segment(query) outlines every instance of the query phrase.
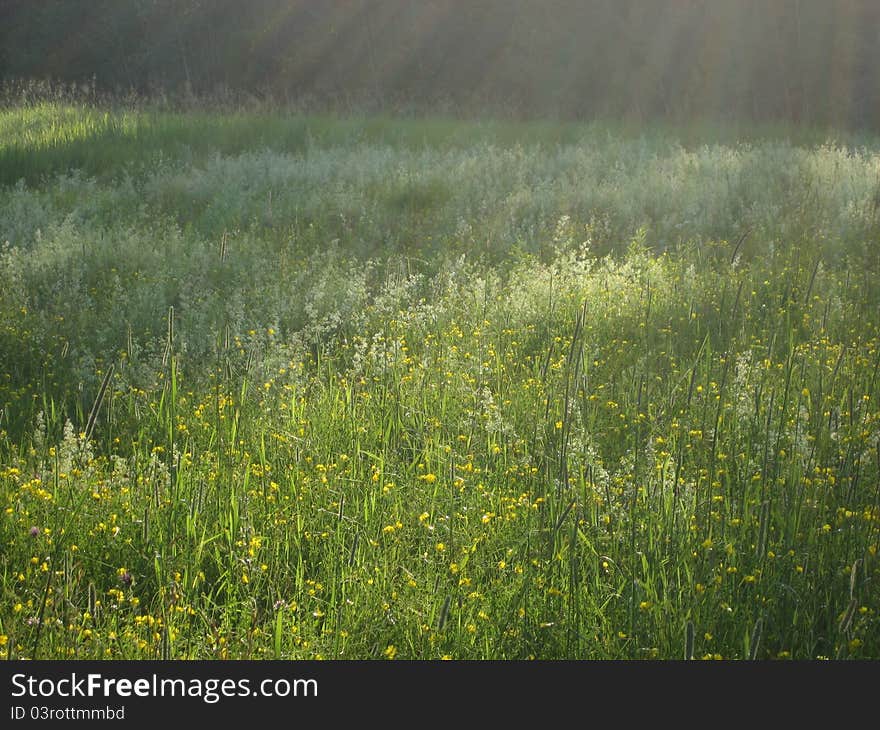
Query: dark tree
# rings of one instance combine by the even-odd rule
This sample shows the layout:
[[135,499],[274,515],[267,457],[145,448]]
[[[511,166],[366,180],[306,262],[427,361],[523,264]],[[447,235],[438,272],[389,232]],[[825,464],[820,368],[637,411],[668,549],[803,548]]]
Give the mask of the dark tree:
[[6,79],[38,78],[64,82],[93,83],[106,92],[165,90],[210,95],[221,89],[288,100],[306,97],[334,104],[345,102],[383,107],[456,108],[466,112],[509,113],[528,116],[664,118],[674,120],[710,117],[880,127],[880,4],[875,0],[485,0],[95,0],[0,0],[0,76]]

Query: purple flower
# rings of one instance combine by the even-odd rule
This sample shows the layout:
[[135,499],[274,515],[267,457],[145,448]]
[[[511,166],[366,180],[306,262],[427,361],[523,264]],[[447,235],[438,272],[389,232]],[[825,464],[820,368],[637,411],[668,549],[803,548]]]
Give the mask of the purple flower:
[[29,531],[30,536],[33,538],[37,538],[40,534],[40,528],[36,526],[32,526]]
[[133,581],[133,577],[130,572],[126,571],[121,574],[119,578],[121,583],[126,587],[130,587]]

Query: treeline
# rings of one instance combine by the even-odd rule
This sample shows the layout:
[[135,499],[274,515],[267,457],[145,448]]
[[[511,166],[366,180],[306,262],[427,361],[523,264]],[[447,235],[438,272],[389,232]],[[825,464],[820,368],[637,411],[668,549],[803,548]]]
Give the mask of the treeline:
[[0,0],[0,74],[5,79],[38,79],[95,84],[101,91],[147,93],[160,89],[173,94],[211,95],[222,90],[286,101],[308,99],[331,103],[508,113],[524,116],[663,118],[674,120],[708,118],[786,121],[854,127],[880,127],[880,3],[876,0]]

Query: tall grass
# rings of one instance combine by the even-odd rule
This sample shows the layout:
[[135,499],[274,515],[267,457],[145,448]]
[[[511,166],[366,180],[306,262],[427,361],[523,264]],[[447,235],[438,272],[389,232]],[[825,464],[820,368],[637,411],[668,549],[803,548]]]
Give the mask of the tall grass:
[[859,148],[832,142],[805,147],[778,140],[690,145],[656,129],[634,136],[607,128],[418,120],[153,114],[41,107],[4,110],[0,223],[2,286],[0,484],[3,556],[0,640],[10,658],[300,658],[841,658],[877,656],[880,394],[876,256],[879,159],[870,141]]

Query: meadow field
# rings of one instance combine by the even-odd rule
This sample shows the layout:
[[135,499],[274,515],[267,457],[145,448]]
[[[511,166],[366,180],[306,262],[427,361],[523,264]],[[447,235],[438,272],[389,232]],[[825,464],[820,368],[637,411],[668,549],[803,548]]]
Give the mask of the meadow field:
[[880,139],[773,128],[743,130],[363,116],[347,118],[275,111],[180,112],[32,102],[0,108],[0,654],[11,659],[713,659],[880,659]]

